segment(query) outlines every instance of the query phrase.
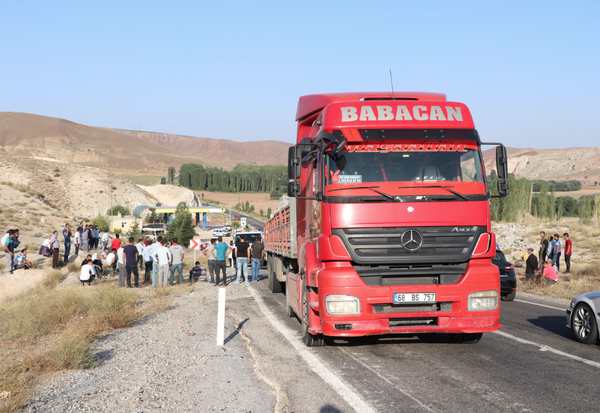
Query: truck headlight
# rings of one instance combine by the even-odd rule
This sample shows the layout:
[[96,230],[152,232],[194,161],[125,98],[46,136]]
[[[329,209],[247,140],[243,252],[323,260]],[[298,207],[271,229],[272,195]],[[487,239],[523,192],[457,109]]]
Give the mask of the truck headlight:
[[329,314],[340,315],[353,315],[360,314],[360,302],[358,298],[353,296],[341,295],[330,295],[325,297],[326,309]]
[[492,291],[486,291],[473,293],[469,295],[468,300],[468,311],[482,311],[493,310],[497,308],[498,304],[498,292],[494,290]]

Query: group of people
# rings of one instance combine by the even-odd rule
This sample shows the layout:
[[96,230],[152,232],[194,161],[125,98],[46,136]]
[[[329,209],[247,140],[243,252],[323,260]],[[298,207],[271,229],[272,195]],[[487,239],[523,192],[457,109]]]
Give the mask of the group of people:
[[[120,287],[137,288],[142,284],[162,287],[175,284],[175,273],[178,273],[179,284],[183,284],[184,280],[183,273],[183,260],[185,256],[184,248],[179,243],[176,237],[172,239],[171,243],[159,236],[154,243],[148,238],[139,237],[136,244],[134,237],[129,237],[127,246],[117,233],[110,246],[104,249],[102,256],[108,269],[112,269],[118,273]],[[196,262],[194,267],[190,271],[190,279],[206,276],[206,269]],[[143,279],[140,281],[140,272],[143,272]]]
[[[101,233],[97,226],[81,222],[73,234],[69,223],[65,224],[62,233],[64,245],[63,263],[68,263],[73,243],[76,256],[81,249],[86,256],[81,266],[80,279],[83,285],[90,285],[94,279],[107,276],[114,272],[119,275],[119,285],[138,288],[141,283],[159,286],[175,285],[175,272],[181,285],[184,281],[183,270],[184,248],[178,244],[177,238],[173,238],[171,243],[159,236],[153,243],[148,236],[139,238],[137,244],[132,236],[126,242],[117,233],[113,238],[106,230]],[[197,261],[189,273],[190,280],[204,278],[218,286],[227,286],[226,267],[227,259],[232,266],[232,257],[235,257],[237,274],[234,284],[239,284],[241,280],[247,282],[258,281],[259,266],[264,259],[264,245],[259,235],[251,247],[242,234],[235,246],[226,244],[221,236],[214,240],[201,251],[208,259],[208,270]],[[31,264],[27,259],[27,250],[23,249],[19,254],[15,256],[16,249],[19,244],[19,229],[10,229],[2,239],[9,265],[9,272],[21,267],[26,269],[31,268]],[[47,257],[52,257],[52,268],[59,268],[59,254],[60,246],[59,233],[56,229],[49,238],[44,241],[38,253]],[[97,253],[92,254],[88,252],[98,249],[102,240],[101,258]],[[247,270],[249,262],[252,269],[250,278]],[[139,280],[142,272],[143,279]]]
[[529,255],[526,262],[526,276],[527,280],[537,280],[549,284],[553,284],[557,282],[560,269],[560,258],[563,253],[566,267],[566,273],[570,273],[570,260],[572,253],[572,242],[567,232],[563,233],[564,245],[558,234],[550,235],[547,239],[545,231],[541,231],[540,234],[541,239],[539,248],[538,257],[535,256],[533,248],[528,248],[527,251]]
[[237,277],[233,284],[239,284],[243,276],[244,283],[249,283],[250,279],[248,272],[248,263],[250,262],[252,270],[251,277],[254,282],[258,281],[258,276],[260,264],[264,259],[264,246],[260,234],[256,239],[251,246],[245,239],[245,235],[241,233],[240,240],[233,246],[227,245],[220,236],[216,239],[212,239],[210,245],[203,249],[203,253],[208,259],[208,269],[207,282],[215,282],[215,286],[227,286],[226,273],[226,261],[228,257],[230,261],[230,265],[232,265],[232,257],[235,257],[235,266],[237,269]]
[[19,236],[19,229],[9,229],[3,237],[2,236],[1,243],[4,248],[5,257],[7,258],[7,269],[9,274],[14,274],[14,270],[22,268],[26,270],[33,266],[27,257],[27,250],[25,247],[15,255],[16,251],[18,251],[18,246],[20,245]]
[[[90,251],[98,249],[100,237],[100,231],[97,225],[85,224],[82,220],[73,234],[69,223],[65,224],[62,233],[64,248],[63,262],[68,264],[71,253],[72,244],[75,248],[75,255],[79,255],[80,250],[86,254]],[[49,238],[44,241],[39,250],[38,254],[48,257],[52,257],[52,268],[59,268],[59,255],[60,243],[58,230],[55,230]],[[113,238],[109,236],[108,231],[104,231],[103,239]]]

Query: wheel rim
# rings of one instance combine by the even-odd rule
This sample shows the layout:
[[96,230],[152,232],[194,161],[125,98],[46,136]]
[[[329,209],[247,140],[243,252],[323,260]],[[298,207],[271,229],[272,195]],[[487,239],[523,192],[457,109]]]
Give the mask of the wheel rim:
[[576,333],[582,338],[586,338],[591,332],[591,315],[587,308],[583,306],[580,306],[575,313],[574,322],[573,322],[575,329]]

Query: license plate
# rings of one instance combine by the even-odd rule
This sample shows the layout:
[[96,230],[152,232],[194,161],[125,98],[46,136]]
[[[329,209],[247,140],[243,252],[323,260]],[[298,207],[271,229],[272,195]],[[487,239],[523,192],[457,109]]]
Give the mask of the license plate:
[[394,303],[427,303],[431,302],[436,303],[436,293],[394,293]]

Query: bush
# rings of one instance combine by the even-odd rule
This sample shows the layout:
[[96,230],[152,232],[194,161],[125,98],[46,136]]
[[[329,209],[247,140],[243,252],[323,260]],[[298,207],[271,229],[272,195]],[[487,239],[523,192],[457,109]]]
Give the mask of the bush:
[[109,229],[109,223],[106,217],[99,215],[93,219],[92,222],[93,225],[97,225],[99,230],[102,231],[108,231]]
[[130,215],[130,211],[126,208],[120,205],[116,205],[107,211],[107,215],[112,216],[116,216],[120,212],[122,216],[129,215]]
[[91,344],[85,339],[79,336],[69,337],[62,340],[51,354],[49,360],[53,367],[58,370],[71,369],[86,369],[95,367],[94,354]]

